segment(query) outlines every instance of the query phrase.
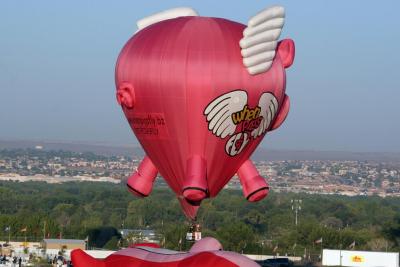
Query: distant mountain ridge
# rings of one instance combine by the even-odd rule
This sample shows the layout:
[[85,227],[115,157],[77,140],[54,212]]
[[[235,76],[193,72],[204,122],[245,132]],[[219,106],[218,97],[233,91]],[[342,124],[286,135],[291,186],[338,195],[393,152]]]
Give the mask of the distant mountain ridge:
[[[267,161],[290,160],[333,160],[344,161],[348,160],[353,161],[378,161],[382,162],[393,161],[400,162],[400,152],[357,152],[335,151],[292,150],[282,150],[270,149],[258,147],[252,157],[255,161]],[[143,149],[139,146],[129,145],[124,146],[120,145],[98,144],[93,144],[77,142],[43,141],[31,141],[27,140],[19,141],[10,141],[0,140],[0,149],[21,149],[34,148],[39,145],[43,147],[44,150],[61,150],[77,152],[91,152],[103,155],[125,155],[143,157],[144,153]]]

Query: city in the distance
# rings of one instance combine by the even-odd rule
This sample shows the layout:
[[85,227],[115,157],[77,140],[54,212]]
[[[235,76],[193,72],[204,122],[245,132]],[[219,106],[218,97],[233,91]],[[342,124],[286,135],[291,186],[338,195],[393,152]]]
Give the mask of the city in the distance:
[[[365,153],[303,151],[270,151],[261,148],[261,151],[255,154],[253,159],[261,175],[266,178],[272,190],[279,192],[288,192],[318,194],[334,194],[352,196],[400,196],[400,154],[392,153]],[[26,141],[17,143],[8,141],[1,141],[0,146],[0,180],[7,181],[43,181],[49,183],[60,183],[74,181],[106,182],[115,183],[127,182],[126,180],[138,166],[144,152],[138,147],[105,146],[89,144],[82,144]],[[238,179],[234,177],[226,186],[227,188],[238,189],[242,188]],[[166,186],[164,179],[156,179],[156,186]]]

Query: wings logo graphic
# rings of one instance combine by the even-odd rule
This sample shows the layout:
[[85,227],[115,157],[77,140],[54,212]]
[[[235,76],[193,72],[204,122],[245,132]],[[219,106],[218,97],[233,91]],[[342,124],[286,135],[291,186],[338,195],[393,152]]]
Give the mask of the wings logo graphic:
[[208,125],[208,129],[216,136],[222,139],[231,136],[226,143],[225,150],[228,155],[233,156],[238,155],[247,145],[251,139],[255,139],[264,134],[270,126],[278,110],[278,102],[274,95],[270,93],[263,93],[259,100],[258,106],[251,108],[247,102],[248,99],[246,91],[240,90],[235,90],[220,96],[211,102],[204,111]]

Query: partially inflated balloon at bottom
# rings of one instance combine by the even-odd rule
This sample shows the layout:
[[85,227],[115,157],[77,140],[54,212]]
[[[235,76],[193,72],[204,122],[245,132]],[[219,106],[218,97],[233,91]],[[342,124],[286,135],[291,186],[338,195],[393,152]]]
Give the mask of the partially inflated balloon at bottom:
[[223,251],[221,245],[216,239],[210,238],[204,238],[194,244],[189,252],[174,251],[155,247],[152,245],[141,244],[135,247],[122,250],[114,253],[102,260],[93,258],[80,249],[72,251],[71,256],[74,267],[137,267],[141,266],[150,267],[259,267],[259,265],[245,256],[234,252]]

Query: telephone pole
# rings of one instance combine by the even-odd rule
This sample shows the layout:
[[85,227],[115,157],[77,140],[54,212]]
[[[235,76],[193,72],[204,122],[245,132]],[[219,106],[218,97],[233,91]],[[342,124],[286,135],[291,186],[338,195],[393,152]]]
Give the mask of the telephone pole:
[[297,227],[298,223],[298,214],[301,210],[302,200],[300,199],[291,199],[291,206],[292,210],[295,214],[295,224]]
[[43,240],[46,239],[46,221],[44,221],[43,230]]

